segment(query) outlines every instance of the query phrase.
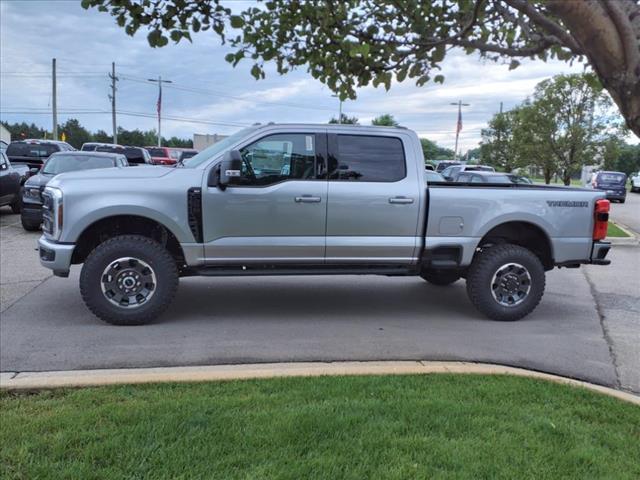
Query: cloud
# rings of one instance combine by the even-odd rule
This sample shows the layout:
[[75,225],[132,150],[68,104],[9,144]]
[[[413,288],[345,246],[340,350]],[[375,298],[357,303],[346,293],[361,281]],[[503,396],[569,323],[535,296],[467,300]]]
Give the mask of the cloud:
[[[156,129],[157,86],[145,80],[159,75],[174,82],[163,91],[163,113],[183,120],[163,120],[163,135],[189,137],[194,133],[232,133],[241,124],[284,122],[324,123],[338,112],[338,101],[327,87],[311,77],[303,67],[281,77],[270,66],[265,81],[255,81],[249,73],[251,62],[243,61],[235,69],[223,59],[229,48],[220,44],[210,31],[195,35],[192,41],[153,50],[148,46],[145,31],[129,38],[108,14],[81,8],[78,1],[31,1],[27,2],[0,2],[0,80],[0,102],[3,111],[10,107],[29,113],[1,115],[5,121],[27,121],[50,127],[51,118],[47,111],[51,94],[51,58],[57,57],[59,74],[58,103],[61,112],[77,109],[110,111],[108,74],[114,60],[119,77],[117,97],[118,110],[147,113],[151,118],[118,115],[118,122],[124,128]],[[449,104],[460,99],[470,104],[463,112],[463,129],[460,140],[462,150],[474,147],[480,139],[480,131],[503,102],[505,109],[511,108],[532,93],[536,83],[557,73],[581,71],[582,66],[556,62],[525,61],[517,70],[509,71],[507,66],[452,51],[443,64],[444,85],[429,84],[418,88],[409,80],[393,86],[388,93],[382,88],[367,87],[360,89],[358,100],[344,102],[342,110],[366,123],[379,114],[391,113],[405,126],[450,148],[454,145],[457,107]],[[75,116],[91,130],[111,130],[111,114],[60,113],[59,122]],[[13,76],[4,72],[22,73]]]

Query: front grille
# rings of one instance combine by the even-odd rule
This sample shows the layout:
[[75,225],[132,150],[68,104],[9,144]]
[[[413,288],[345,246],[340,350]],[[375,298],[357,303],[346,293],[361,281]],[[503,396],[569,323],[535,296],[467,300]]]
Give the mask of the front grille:
[[46,192],[42,192],[42,199],[43,203],[42,208],[42,231],[50,235],[53,234],[55,222],[54,221],[54,206],[53,197]]
[[202,199],[201,188],[192,187],[188,191],[188,224],[197,243],[203,243],[202,209]]

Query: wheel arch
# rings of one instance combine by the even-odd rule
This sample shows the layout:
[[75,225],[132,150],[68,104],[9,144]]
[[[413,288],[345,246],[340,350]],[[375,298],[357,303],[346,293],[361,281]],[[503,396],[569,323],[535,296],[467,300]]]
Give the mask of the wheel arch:
[[174,259],[179,268],[185,264],[184,250],[173,231],[157,220],[141,215],[117,214],[98,219],[89,225],[81,232],[76,241],[76,247],[73,253],[71,263],[76,264],[82,263],[95,247],[106,240],[121,235],[141,235],[155,240],[167,249]]
[[525,221],[508,221],[493,227],[483,236],[478,244],[479,249],[494,244],[512,243],[526,248],[534,253],[540,259],[546,271],[554,268],[554,257],[553,246],[550,238],[546,231],[538,225]]

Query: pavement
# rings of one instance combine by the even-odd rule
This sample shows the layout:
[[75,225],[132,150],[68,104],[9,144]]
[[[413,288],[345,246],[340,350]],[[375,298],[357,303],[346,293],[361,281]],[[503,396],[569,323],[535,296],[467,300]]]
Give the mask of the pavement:
[[[468,301],[462,280],[447,288],[434,287],[417,278],[363,276],[273,277],[233,278],[183,278],[175,302],[166,314],[152,325],[123,328],[104,324],[88,312],[79,295],[78,282],[79,268],[74,267],[69,279],[53,277],[39,265],[34,245],[39,235],[23,232],[16,217],[3,207],[0,211],[2,294],[0,321],[0,372],[200,366],[247,363],[403,360],[431,360],[477,362],[507,365],[551,373],[640,393],[640,355],[638,351],[640,292],[637,281],[640,246],[617,247],[611,252],[612,266],[554,270],[547,275],[547,291],[537,311],[517,323],[492,322],[479,315]],[[632,201],[613,205],[612,216],[616,220],[621,206],[626,213]],[[625,217],[624,224],[633,228],[633,211]]]

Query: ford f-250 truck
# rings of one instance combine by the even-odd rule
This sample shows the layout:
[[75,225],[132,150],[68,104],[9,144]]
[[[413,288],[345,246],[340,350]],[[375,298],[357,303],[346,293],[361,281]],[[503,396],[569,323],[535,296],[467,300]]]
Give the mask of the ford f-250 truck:
[[71,264],[82,264],[79,289],[88,308],[105,322],[122,325],[143,324],[152,321],[170,305],[182,276],[373,274],[393,276],[418,275],[435,285],[448,285],[464,277],[469,298],[478,310],[494,320],[518,320],[533,310],[541,300],[545,286],[545,271],[558,267],[576,267],[585,263],[606,265],[610,244],[605,241],[609,204],[603,193],[580,189],[510,184],[425,184],[424,159],[418,136],[407,129],[337,125],[269,125],[246,128],[172,168],[153,166],[130,169],[115,168],[62,174],[51,181],[44,192],[43,236],[39,240],[40,262],[59,276],[68,276]]

